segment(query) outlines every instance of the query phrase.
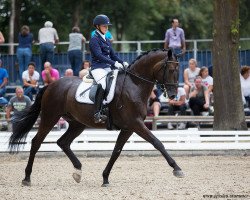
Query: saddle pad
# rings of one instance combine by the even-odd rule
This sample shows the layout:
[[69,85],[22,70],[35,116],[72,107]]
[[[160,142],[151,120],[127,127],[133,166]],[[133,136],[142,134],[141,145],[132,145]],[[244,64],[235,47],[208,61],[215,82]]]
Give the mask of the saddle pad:
[[[76,93],[75,97],[77,102],[81,103],[94,104],[94,103],[91,99],[90,101],[89,95],[90,89],[93,84],[91,83],[82,82],[78,87]],[[103,103],[104,105],[110,103],[112,100],[114,96],[115,89],[116,83],[118,72],[120,70],[114,70],[114,79],[113,79],[109,93],[107,96],[107,100],[104,100]],[[83,91],[87,91],[81,95],[80,95]]]

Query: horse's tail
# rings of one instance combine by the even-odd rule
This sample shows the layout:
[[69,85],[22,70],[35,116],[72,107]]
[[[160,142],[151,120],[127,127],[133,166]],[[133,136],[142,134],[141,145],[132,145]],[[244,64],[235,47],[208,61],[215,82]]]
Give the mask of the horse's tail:
[[41,89],[40,90],[36,97],[35,101],[30,107],[23,110],[24,111],[16,112],[14,115],[11,120],[12,124],[12,130],[13,132],[9,140],[9,145],[10,153],[14,153],[14,152],[18,153],[20,145],[24,145],[25,143],[26,138],[29,132],[35,123],[40,113],[42,97],[44,93],[47,88],[47,86],[46,86]]

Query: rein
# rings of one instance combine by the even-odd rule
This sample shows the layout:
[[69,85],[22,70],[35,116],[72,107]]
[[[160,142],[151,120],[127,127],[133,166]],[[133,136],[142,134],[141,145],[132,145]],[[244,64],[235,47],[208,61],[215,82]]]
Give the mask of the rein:
[[[138,75],[133,73],[130,71],[128,71],[127,69],[123,71],[126,71],[124,72],[134,76],[143,81],[152,84],[158,83],[158,80],[154,81],[149,80]],[[166,68],[168,63],[174,63],[178,64],[180,62],[176,61],[167,61],[169,60],[165,61],[164,65],[162,66],[161,67],[158,71],[160,71],[163,67],[164,69],[163,79],[164,81],[162,82],[165,82],[166,74]],[[179,85],[176,83],[165,83],[165,85],[174,86]],[[164,83],[160,83],[158,84],[164,85]]]

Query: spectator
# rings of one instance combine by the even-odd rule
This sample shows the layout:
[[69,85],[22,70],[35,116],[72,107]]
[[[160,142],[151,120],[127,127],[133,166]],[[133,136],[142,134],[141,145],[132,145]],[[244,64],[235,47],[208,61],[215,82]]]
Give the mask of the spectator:
[[241,88],[242,92],[243,102],[245,104],[250,108],[250,67],[248,66],[244,66],[241,68],[240,75],[241,73],[240,78]]
[[81,79],[86,75],[88,74],[90,69],[91,65],[90,61],[86,60],[85,60],[82,65],[82,68],[80,72],[79,71],[79,76]]
[[202,79],[202,83],[206,86],[207,86],[208,90],[209,90],[209,94],[212,93],[213,89],[213,79],[209,74],[208,68],[204,66],[202,67],[201,68],[199,74],[199,75]]
[[161,107],[161,103],[159,99],[159,93],[156,87],[155,86],[151,92],[149,99],[149,107],[152,112],[153,110],[153,115],[155,116],[159,116],[160,111]]
[[19,77],[21,81],[22,79],[22,74],[27,67],[32,57],[32,44],[34,40],[33,39],[33,35],[30,31],[29,27],[26,25],[25,25],[21,27],[21,30],[18,36],[18,40],[19,44],[17,50],[17,58],[19,66]]
[[208,88],[204,85],[202,83],[202,78],[199,76],[195,78],[194,82],[194,86],[191,88],[189,96],[189,105],[195,116],[200,115],[201,112],[203,111],[207,111],[209,107],[209,97]]
[[167,29],[166,33],[165,34],[165,39],[164,48],[167,49],[169,48],[172,49],[175,54],[185,54],[186,49],[185,38],[184,30],[181,28],[179,28],[179,23],[178,19],[174,18],[173,20],[172,18],[172,28]]
[[6,86],[8,82],[8,73],[6,69],[2,67],[2,63],[3,65],[1,58],[0,61],[0,97],[4,97],[4,96],[6,92]]
[[28,96],[32,102],[33,98],[33,95],[36,95],[38,90],[38,80],[39,82],[40,75],[36,70],[35,72],[35,67],[36,67],[34,62],[30,62],[28,65],[28,69],[22,73],[23,85],[24,91],[24,95]]
[[[112,35],[110,31],[108,29],[106,33],[105,32],[105,36],[108,40],[109,39],[110,42],[112,43],[114,40]],[[91,38],[95,35],[96,31],[97,30],[93,30],[91,33]]]
[[1,31],[0,32],[0,44],[5,42],[5,39]]
[[197,61],[193,58],[189,60],[189,66],[188,68],[184,70],[184,87],[186,94],[186,98],[188,98],[189,92],[191,87],[193,86],[195,77],[197,77],[200,71],[200,68],[197,67]]
[[47,85],[59,79],[59,74],[58,70],[53,68],[50,62],[45,62],[44,65],[44,70],[42,72],[42,78],[44,82],[44,85]]
[[[177,94],[175,98],[170,100],[168,103],[169,105],[168,111],[168,115],[175,115],[176,110],[177,111],[180,111],[180,115],[186,115],[186,108],[187,110],[186,101],[186,94],[184,89],[185,88],[179,87],[177,89]],[[177,129],[182,130],[186,128],[186,123],[180,123]],[[169,122],[168,125],[168,129],[173,130],[174,128],[172,124],[172,123]]]
[[28,97],[24,95],[24,92],[22,87],[17,87],[16,90],[16,95],[10,99],[10,100],[6,109],[6,119],[9,123],[11,115],[11,111],[15,112],[14,113],[18,111],[21,111],[26,108],[30,106],[31,106],[31,101]]
[[66,69],[64,76],[69,76],[67,77],[74,76],[73,71],[73,70],[69,68],[70,69]]
[[59,38],[57,32],[58,31],[54,28],[53,27],[53,23],[49,21],[46,21],[44,25],[44,27],[39,30],[38,39],[40,44],[41,62],[43,66],[46,61],[53,63],[54,57],[54,44],[59,42]]
[[69,34],[69,41],[68,54],[69,60],[71,64],[71,69],[72,67],[75,76],[78,76],[79,70],[80,72],[80,67],[82,63],[83,54],[82,51],[82,43],[85,42],[86,42],[86,38],[80,33],[80,31],[79,27],[73,27],[72,29],[72,33]]

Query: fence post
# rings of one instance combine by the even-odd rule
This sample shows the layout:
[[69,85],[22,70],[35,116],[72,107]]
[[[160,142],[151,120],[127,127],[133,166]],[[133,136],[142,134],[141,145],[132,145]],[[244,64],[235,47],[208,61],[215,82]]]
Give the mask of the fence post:
[[195,40],[193,41],[194,45],[194,50],[193,48],[194,54],[194,59],[197,60],[197,50],[198,52],[197,44],[197,40]]
[[137,55],[139,56],[141,53],[142,52],[141,47],[141,42],[139,41],[137,41]]

